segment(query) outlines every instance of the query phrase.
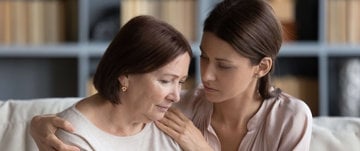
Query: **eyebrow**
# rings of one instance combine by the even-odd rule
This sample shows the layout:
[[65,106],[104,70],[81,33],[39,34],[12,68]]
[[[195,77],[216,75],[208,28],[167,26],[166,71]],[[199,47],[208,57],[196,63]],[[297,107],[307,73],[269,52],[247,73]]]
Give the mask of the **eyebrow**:
[[[170,76],[174,77],[179,78],[180,76],[174,74],[168,73],[162,74],[165,76]],[[190,76],[187,75],[183,77],[181,77],[186,79]]]
[[[232,61],[226,59],[220,58],[215,58],[216,61],[227,62],[231,63]],[[199,46],[201,53],[202,53],[206,54],[203,50],[201,46]]]

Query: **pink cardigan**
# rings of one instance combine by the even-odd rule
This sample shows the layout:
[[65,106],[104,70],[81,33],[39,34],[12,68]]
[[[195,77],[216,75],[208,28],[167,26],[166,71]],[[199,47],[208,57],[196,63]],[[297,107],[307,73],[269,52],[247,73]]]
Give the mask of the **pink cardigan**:
[[[310,109],[304,102],[285,93],[281,93],[279,97],[266,100],[264,100],[259,110],[249,121],[247,125],[248,131],[237,150],[240,151],[295,151],[293,150],[301,151],[305,151],[309,150],[312,128],[312,115]],[[199,89],[193,92],[189,92],[185,94],[182,101],[177,105],[194,123],[202,132],[205,138],[215,151],[221,151],[221,145],[215,132],[211,125],[212,105],[213,104],[205,100],[202,89]]]

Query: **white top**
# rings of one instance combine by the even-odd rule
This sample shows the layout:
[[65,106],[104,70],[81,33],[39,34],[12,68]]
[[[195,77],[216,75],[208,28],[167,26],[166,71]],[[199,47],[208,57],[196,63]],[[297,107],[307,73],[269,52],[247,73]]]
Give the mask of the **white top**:
[[[248,132],[244,137],[238,148],[238,151],[262,151],[266,150],[273,151],[309,151],[312,129],[312,115],[310,110],[304,102],[285,93],[281,93],[278,97],[264,100],[260,108],[250,120],[247,125]],[[199,89],[192,93],[185,94],[181,103],[176,105],[189,117],[200,130],[209,144],[217,151],[221,151],[221,144],[211,124],[211,116],[213,112],[213,104],[206,100],[202,89]]]
[[63,118],[71,122],[75,129],[75,133],[71,133],[61,130],[57,130],[56,135],[63,141],[68,144],[74,145],[78,147],[82,150],[91,151],[168,151],[180,151],[181,149],[179,145],[170,137],[157,128],[153,122],[146,124],[142,131],[135,135],[122,137],[113,135],[102,130],[98,128],[92,123],[80,112],[75,108],[75,104],[69,108],[58,114],[58,116]]

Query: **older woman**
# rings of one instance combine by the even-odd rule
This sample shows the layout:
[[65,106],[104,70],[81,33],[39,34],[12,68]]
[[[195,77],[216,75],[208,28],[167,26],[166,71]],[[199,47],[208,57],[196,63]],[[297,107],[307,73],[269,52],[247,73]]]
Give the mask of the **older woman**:
[[[172,105],[180,100],[180,93],[181,87],[187,77],[190,60],[192,54],[191,49],[185,38],[169,24],[149,16],[139,16],[132,19],[125,25],[121,29],[109,46],[103,56],[97,68],[94,78],[94,85],[98,93],[89,97],[85,98],[57,115],[67,120],[72,123],[76,130],[70,133],[66,131],[60,130],[55,133],[64,143],[76,146],[82,150],[104,150],[109,151],[114,150],[124,150],[128,151],[149,150],[157,151],[164,150],[181,150],[178,144],[167,135],[156,127],[153,121],[163,118],[164,114]],[[46,148],[40,148],[40,150],[49,150]]]

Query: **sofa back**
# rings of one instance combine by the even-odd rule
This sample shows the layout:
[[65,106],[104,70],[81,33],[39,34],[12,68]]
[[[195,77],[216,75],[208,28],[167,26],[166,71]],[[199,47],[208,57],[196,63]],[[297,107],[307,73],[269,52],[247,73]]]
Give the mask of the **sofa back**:
[[[36,151],[38,150],[35,143],[29,133],[29,124],[33,116],[41,114],[52,114],[57,113],[69,107],[82,98],[51,98],[47,99],[17,100],[0,101],[0,151]],[[312,137],[310,148],[311,151],[360,151],[360,118],[348,117],[314,117]]]
[[80,100],[80,98],[53,98],[49,99],[43,99],[21,100],[16,100],[0,101],[0,151],[38,151],[36,145],[29,132],[29,125],[31,120],[33,116],[41,114],[47,114],[56,113],[61,111],[70,106],[76,102]]

